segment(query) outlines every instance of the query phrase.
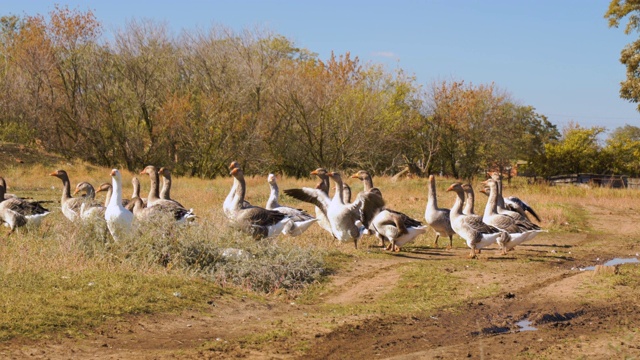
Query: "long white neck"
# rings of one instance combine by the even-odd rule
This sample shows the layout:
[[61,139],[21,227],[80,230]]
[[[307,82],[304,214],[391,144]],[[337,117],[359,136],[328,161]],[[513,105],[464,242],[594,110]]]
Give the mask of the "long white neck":
[[484,217],[488,217],[493,215],[497,213],[497,200],[498,196],[497,191],[497,187],[495,182],[490,182],[489,185],[490,190],[488,200],[486,206],[485,205]]
[[343,193],[342,188],[343,190],[343,184],[340,178],[336,177],[333,178],[333,179],[336,185],[336,190],[332,199],[332,202],[336,202],[344,205]]
[[112,189],[113,189],[109,204],[111,206],[121,206],[122,202],[122,193],[121,180],[117,175],[112,177]]
[[272,182],[269,183],[270,187],[270,195],[267,201],[266,206],[267,209],[272,209],[276,208],[280,206],[278,202],[279,193],[279,189],[276,183],[270,183]]

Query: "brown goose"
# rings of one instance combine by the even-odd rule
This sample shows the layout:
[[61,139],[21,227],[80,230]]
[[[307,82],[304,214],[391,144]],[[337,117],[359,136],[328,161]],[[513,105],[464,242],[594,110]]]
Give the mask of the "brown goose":
[[[413,240],[420,234],[426,232],[427,228],[421,225],[423,224],[403,213],[386,208],[384,208],[376,215],[370,224],[364,224],[367,229],[375,234],[380,241],[380,245],[387,250],[399,251],[401,246]],[[366,170],[360,170],[350,178],[356,178],[362,181],[364,188],[363,192],[374,193],[382,197],[381,191],[376,187],[374,187],[371,175]],[[389,241],[390,245],[385,248],[385,241]]]
[[171,173],[169,169],[162,167],[158,170],[158,175],[162,176],[163,181],[163,185],[161,189],[159,194],[159,198],[162,199],[174,201],[179,205],[183,207],[180,203],[173,199],[171,199],[170,194],[172,182],[171,177]]
[[311,226],[311,225],[318,220],[303,210],[281,205],[278,203],[279,191],[275,174],[269,174],[267,180],[270,186],[270,195],[267,201],[265,208],[269,210],[274,210],[282,213],[290,217],[293,222],[293,224],[287,235],[296,236],[301,234]]
[[[285,190],[286,194],[299,200],[311,203],[319,207],[326,216],[331,226],[331,232],[336,239],[343,242],[348,241],[353,241],[357,249],[357,241],[361,235],[365,228],[362,223],[369,223],[385,204],[382,199],[378,194],[361,192],[353,203],[349,204],[345,204],[343,200],[342,192],[336,191],[331,200],[326,193],[319,189],[303,188],[301,189],[289,189]],[[336,172],[326,173],[335,182],[337,190],[342,188],[343,183],[340,174]]]
[[[126,209],[130,211],[133,211],[134,203],[135,198],[140,198],[140,182],[138,178],[134,176],[132,179],[132,185],[133,187],[131,200],[124,204]],[[141,198],[142,202],[142,208],[143,208],[147,206],[147,199],[145,198]]]
[[5,226],[9,227],[10,229],[8,236],[14,232],[16,228],[24,226],[38,226],[44,217],[50,213],[49,210],[43,207],[36,201],[29,201],[16,197],[5,198],[6,190],[6,183],[4,178],[0,177],[0,199],[6,199],[0,202],[0,218]]
[[104,205],[100,204],[94,204],[82,203],[80,210],[80,217],[84,220],[104,220],[104,214],[110,200],[112,193],[112,187],[110,183],[102,183],[95,192],[95,194],[103,191],[107,191],[105,200]]
[[79,218],[80,212],[80,208],[83,203],[89,199],[82,198],[75,198],[71,196],[70,183],[68,175],[65,170],[57,170],[48,175],[54,176],[59,178],[63,183],[62,195],[61,200],[61,208],[62,212],[69,220],[74,221]]
[[86,192],[85,193],[85,194],[81,196],[86,199],[90,199],[94,201],[96,192],[94,187],[88,182],[81,182],[76,185],[76,186],[72,195],[74,196],[78,193],[82,191]]
[[149,194],[147,200],[147,208],[158,204],[165,204],[168,202],[174,203],[182,207],[184,207],[174,200],[167,199],[163,199],[159,197],[159,174],[155,166],[149,165],[144,168],[139,174],[148,174],[150,181],[150,187]]
[[464,205],[463,214],[468,215],[475,215],[474,206],[475,208],[475,197],[473,188],[470,184],[466,183],[462,185],[465,195],[465,200]]
[[381,196],[382,196],[381,192],[378,188],[373,185],[372,177],[368,172],[364,170],[360,170],[355,174],[350,177],[352,178],[356,178],[362,181],[364,187],[364,191],[367,192],[374,192]]
[[452,247],[452,239],[454,234],[456,233],[452,227],[450,219],[450,209],[439,208],[437,204],[436,185],[435,177],[430,174],[429,179],[428,198],[425,213],[425,219],[428,225],[432,227],[436,234],[436,238],[434,242],[435,247],[438,247],[438,240],[441,235],[448,236],[450,241],[448,249]]
[[381,240],[386,239],[390,244],[384,249],[398,252],[403,245],[412,241],[419,235],[427,232],[427,227],[422,225],[422,223],[410,217],[403,213],[393,210],[385,208],[378,212],[372,220],[370,225],[364,224],[365,227],[372,229]]
[[450,211],[451,225],[457,234],[464,239],[471,250],[468,258],[476,258],[476,251],[494,243],[498,243],[502,250],[503,254],[507,252],[505,244],[510,240],[508,233],[488,224],[484,223],[479,215],[464,215],[462,211],[465,195],[461,183],[454,183],[446,190],[455,192],[456,196],[456,200]]
[[236,192],[234,196],[229,210],[233,223],[243,231],[251,234],[254,238],[259,239],[276,236],[283,232],[287,232],[293,224],[292,220],[284,214],[274,210],[270,210],[260,207],[251,205],[249,206],[244,206],[244,200],[246,192],[246,185],[243,172],[238,163],[238,166],[233,166],[230,173],[234,178],[234,182],[233,186]]

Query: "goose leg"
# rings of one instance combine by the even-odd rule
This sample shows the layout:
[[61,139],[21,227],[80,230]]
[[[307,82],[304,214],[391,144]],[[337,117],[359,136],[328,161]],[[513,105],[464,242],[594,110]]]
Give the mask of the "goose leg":
[[476,254],[476,250],[475,246],[472,246],[471,249],[471,251],[469,255],[468,256],[469,259],[474,259],[478,256]]
[[441,235],[437,233],[436,236],[434,243],[434,247],[437,248],[438,248],[438,240],[440,236]]
[[449,245],[447,249],[449,250],[453,248],[453,244],[452,235],[449,236],[450,241]]

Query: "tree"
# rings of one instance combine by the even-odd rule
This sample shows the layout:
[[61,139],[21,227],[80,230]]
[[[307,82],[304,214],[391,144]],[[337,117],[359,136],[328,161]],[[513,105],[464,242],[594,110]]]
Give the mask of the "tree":
[[589,128],[585,128],[573,123],[569,123],[563,130],[562,138],[558,141],[549,143],[545,145],[544,161],[539,164],[539,171],[542,176],[550,176],[564,174],[589,172],[596,173],[603,173],[601,158],[601,148],[598,142],[598,135],[604,132],[605,128],[596,126]]
[[637,177],[640,173],[640,128],[635,126],[626,125],[623,127],[616,128],[609,136],[606,141],[606,145],[603,150],[609,160],[607,163],[609,172],[615,174],[624,174]]
[[[640,39],[632,42],[624,47],[621,52],[620,62],[626,67],[626,80],[621,82],[620,93],[620,97],[634,103],[638,103],[638,110],[640,110]],[[640,2],[633,0],[612,0],[604,17],[608,19],[609,27],[618,27],[622,19],[628,17],[628,22],[624,31],[627,36],[633,32],[640,32]]]

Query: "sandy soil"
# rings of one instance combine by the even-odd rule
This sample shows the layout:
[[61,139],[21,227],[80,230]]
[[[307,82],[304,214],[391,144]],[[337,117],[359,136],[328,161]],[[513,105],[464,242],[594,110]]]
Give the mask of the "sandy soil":
[[[640,253],[640,242],[615,240],[638,237],[640,214],[596,207],[587,207],[594,233],[545,234],[502,259],[497,259],[497,252],[483,252],[483,259],[474,261],[494,261],[497,271],[480,273],[464,268],[451,270],[479,287],[498,283],[501,291],[497,296],[467,301],[459,312],[443,310],[428,314],[417,313],[404,316],[354,315],[339,317],[328,316],[319,305],[303,305],[288,301],[274,300],[269,302],[225,297],[214,299],[208,312],[187,312],[177,315],[136,316],[88,330],[80,338],[62,338],[54,336],[47,340],[35,341],[16,339],[0,344],[0,357],[18,359],[29,358],[42,359],[96,358],[107,359],[240,358],[263,359],[480,359],[579,358],[600,359],[640,357],[638,297],[627,296],[634,289],[615,288],[615,296],[603,297],[601,301],[583,300],[594,272],[578,269],[608,259]],[[392,289],[400,275],[397,270],[403,263],[441,258],[445,250],[409,250],[404,256],[359,260],[333,276],[322,298],[322,303],[355,305],[373,302]],[[536,331],[521,331],[516,323],[523,319],[529,320]],[[458,247],[445,254],[462,258],[469,252],[466,248]],[[518,260],[532,255],[554,260],[526,263]],[[269,342],[251,342],[257,336],[270,336]]]

